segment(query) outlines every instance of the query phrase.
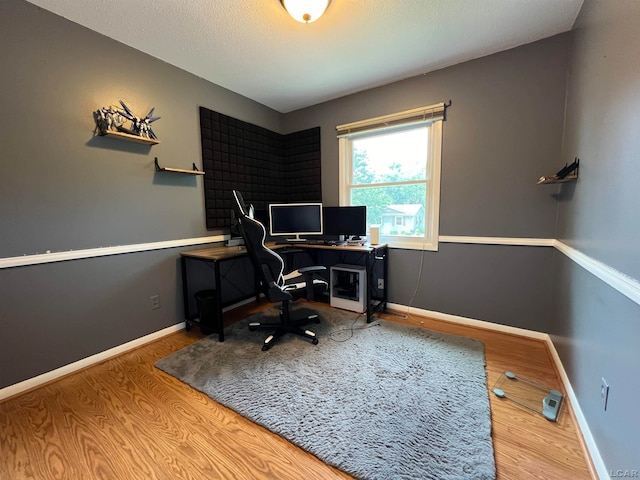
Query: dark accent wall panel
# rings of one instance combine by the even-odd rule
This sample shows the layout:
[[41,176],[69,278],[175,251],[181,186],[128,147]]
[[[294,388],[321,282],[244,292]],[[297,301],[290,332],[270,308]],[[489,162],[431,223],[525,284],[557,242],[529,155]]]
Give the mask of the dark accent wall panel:
[[203,168],[205,172],[204,187],[206,225],[208,229],[230,227],[230,212],[233,208],[231,191],[236,189],[242,192],[245,200],[254,204],[258,208],[266,208],[268,203],[322,201],[321,182],[320,128],[318,127],[283,135],[264,128],[205,108],[200,106],[200,116]]
[[287,187],[288,197],[301,201],[322,201],[321,183],[320,132],[320,126],[309,129],[284,135],[284,156],[287,169]]

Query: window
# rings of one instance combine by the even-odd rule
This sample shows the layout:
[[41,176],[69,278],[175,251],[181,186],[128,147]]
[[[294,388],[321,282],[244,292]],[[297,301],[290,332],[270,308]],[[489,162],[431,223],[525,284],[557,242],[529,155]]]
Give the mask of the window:
[[445,104],[432,106],[337,127],[340,147],[340,205],[367,205],[367,228],[379,224],[381,240],[393,247],[438,250],[438,234],[442,129]]

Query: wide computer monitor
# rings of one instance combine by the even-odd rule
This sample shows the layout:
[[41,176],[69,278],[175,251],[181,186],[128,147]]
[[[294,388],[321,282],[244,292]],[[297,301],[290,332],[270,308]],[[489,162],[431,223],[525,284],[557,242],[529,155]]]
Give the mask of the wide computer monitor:
[[341,206],[337,207],[323,207],[324,235],[338,235],[347,237],[352,236],[365,236],[367,227],[366,222],[366,206]]
[[292,203],[288,204],[269,204],[269,232],[271,236],[296,236],[293,238],[288,238],[287,241],[306,241],[299,235],[319,235],[323,234],[323,226],[322,203]]

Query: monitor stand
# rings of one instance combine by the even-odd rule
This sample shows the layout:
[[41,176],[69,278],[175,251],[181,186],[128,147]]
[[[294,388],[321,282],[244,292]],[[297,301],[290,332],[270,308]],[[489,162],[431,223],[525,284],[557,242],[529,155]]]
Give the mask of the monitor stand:
[[285,241],[289,243],[303,243],[307,242],[307,239],[300,238],[298,234],[295,234],[297,235],[293,238],[287,238]]

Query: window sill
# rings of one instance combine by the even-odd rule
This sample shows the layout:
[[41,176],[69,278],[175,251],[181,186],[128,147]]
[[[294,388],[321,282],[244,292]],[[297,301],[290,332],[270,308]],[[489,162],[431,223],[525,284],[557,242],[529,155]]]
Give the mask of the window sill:
[[435,242],[424,239],[415,239],[381,236],[380,241],[382,243],[386,243],[390,247],[388,248],[430,251],[438,251],[438,242]]

